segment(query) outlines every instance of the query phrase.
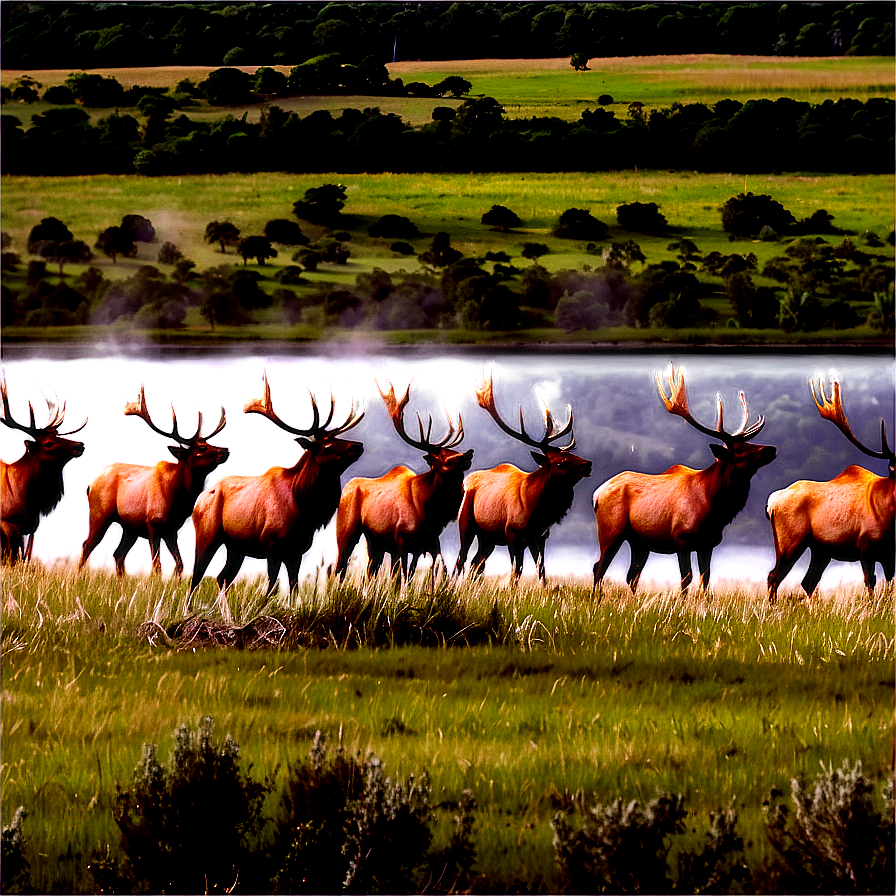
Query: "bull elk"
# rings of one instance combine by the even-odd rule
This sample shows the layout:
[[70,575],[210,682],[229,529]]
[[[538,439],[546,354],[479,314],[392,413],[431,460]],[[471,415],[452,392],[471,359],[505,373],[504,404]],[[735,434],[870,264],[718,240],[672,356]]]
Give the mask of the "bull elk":
[[336,576],[344,575],[350,555],[363,533],[368,544],[368,576],[377,573],[387,552],[391,556],[394,573],[399,564],[403,575],[413,574],[419,557],[426,552],[432,555],[434,564],[441,555],[440,536],[448,522],[456,518],[463,494],[463,474],[471,465],[473,451],[460,452],[453,450],[464,438],[463,421],[459,414],[456,429],[447,411],[448,432],[440,442],[431,441],[433,422],[430,416],[425,435],[423,423],[418,412],[419,439],[412,438],[405,429],[404,410],[409,401],[410,384],[401,399],[397,399],[391,382],[387,392],[377,384],[397,434],[410,446],[424,452],[424,461],[431,467],[427,473],[417,474],[404,465],[396,466],[380,478],[353,478],[344,488],[337,512],[338,557],[335,569]]
[[[0,460],[0,553],[3,564],[14,565],[18,560],[30,557],[33,538],[41,517],[48,515],[58,504],[64,493],[63,468],[71,460],[82,455],[85,443],[64,437],[82,430],[87,422],[65,434],[59,432],[65,417],[65,402],[61,408],[47,399],[49,418],[43,427],[36,426],[33,405],[29,402],[30,424],[19,423],[11,415],[6,379],[4,374],[0,380],[0,397],[3,413],[0,421],[8,427],[25,433],[31,440],[25,442],[25,454],[15,462],[10,463]],[[27,550],[25,546],[26,536],[28,540]]]
[[775,604],[779,585],[806,549],[810,549],[810,564],[801,584],[807,595],[812,596],[830,559],[860,562],[869,596],[873,596],[875,584],[875,564],[880,563],[888,583],[894,578],[894,474],[896,458],[887,441],[884,421],[881,419],[881,449],[876,451],[867,447],[853,434],[842,405],[839,381],[831,375],[831,398],[825,394],[824,384],[820,376],[817,396],[814,381],[810,382],[810,391],[821,416],[835,424],[853,445],[870,457],[888,461],[888,476],[880,476],[853,464],[832,480],[821,482],[802,480],[769,495],[766,512],[773,528],[776,562],[767,579],[769,600]]
[[336,511],[340,496],[340,476],[363,453],[363,444],[337,437],[362,421],[364,409],[356,410],[353,402],[349,415],[342,424],[329,429],[335,410],[335,399],[331,391],[329,415],[322,423],[315,398],[311,396],[313,421],[307,429],[295,428],[283,421],[274,411],[266,372],[263,377],[264,397],[247,402],[243,412],[261,414],[284,431],[294,435],[304,452],[292,468],[274,467],[259,476],[226,476],[198,498],[193,514],[196,537],[196,557],[190,590],[196,589],[219,546],[226,549],[225,565],[216,579],[220,588],[232,584],[246,556],[267,560],[269,594],[276,591],[280,565],[285,565],[291,591],[297,587],[300,563],[311,544],[314,533],[327,524]]
[[597,521],[600,556],[594,567],[594,591],[598,588],[610,564],[623,543],[629,542],[631,555],[627,581],[633,593],[650,552],[677,554],[683,594],[692,582],[691,552],[696,552],[702,590],[709,587],[712,550],[721,542],[724,530],[745,505],[752,477],[761,468],[774,460],[777,451],[773,446],[747,444],[763,429],[765,419],[761,416],[748,427],[749,415],[745,394],[740,392],[744,417],[739,429],[729,433],[723,429],[722,399],[718,395],[718,421],[714,430],[694,420],[689,410],[683,370],[670,369],[668,399],[657,370],[654,377],[667,413],[680,416],[700,432],[725,443],[709,445],[716,461],[701,471],[677,464],[657,476],[636,472],[623,472],[604,483],[594,492],[593,503]]
[[[539,468],[533,472],[525,472],[508,462],[489,470],[471,473],[464,482],[464,495],[459,515],[460,547],[454,574],[462,572],[473,539],[478,538],[477,550],[471,562],[473,575],[480,575],[487,558],[497,545],[507,545],[512,563],[512,579],[517,579],[521,575],[525,550],[529,549],[536,564],[540,580],[545,581],[544,552],[550,526],[560,522],[572,505],[574,485],[591,474],[591,462],[572,453],[575,443],[572,408],[567,404],[568,422],[558,429],[549,407],[544,406],[544,436],[536,440],[526,432],[520,408],[520,431],[514,430],[503,421],[497,410],[494,397],[493,372],[489,369],[487,377],[477,384],[476,395],[479,405],[489,413],[502,431],[538,451],[530,452]],[[560,447],[550,444],[570,435],[570,444]]]
[[144,387],[140,387],[138,399],[125,405],[124,415],[140,417],[154,432],[179,444],[167,447],[177,462],[161,461],[154,466],[114,463],[105,468],[88,487],[89,531],[83,544],[79,568],[83,567],[112,524],[117,522],[122,528],[121,540],[113,555],[118,576],[123,576],[126,556],[139,537],[149,540],[153,571],[161,574],[161,542],[165,542],[175,562],[175,575],[180,576],[184,569],[177,539],[178,532],[189,516],[209,474],[229,458],[229,449],[209,445],[207,441],[218,434],[226,424],[225,412],[222,406],[220,421],[212,432],[202,436],[202,413],[198,414],[198,425],[194,436],[185,437],[180,434],[172,405],[172,431],[162,430],[152,421],[146,403]]

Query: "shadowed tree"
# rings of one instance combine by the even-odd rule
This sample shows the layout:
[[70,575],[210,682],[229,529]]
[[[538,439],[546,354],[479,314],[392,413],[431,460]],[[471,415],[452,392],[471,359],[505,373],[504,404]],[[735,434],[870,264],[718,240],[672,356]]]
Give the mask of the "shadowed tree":
[[101,232],[94,247],[112,260],[113,264],[117,262],[117,256],[122,255],[127,258],[134,258],[137,254],[136,241],[133,232],[118,226],[111,226]]
[[239,241],[240,235],[239,229],[235,225],[228,221],[213,221],[208,224],[205,231],[204,240],[210,244],[219,243],[222,253],[226,253],[226,245],[234,245]]
[[42,219],[30,232],[27,242],[28,252],[35,253],[39,244],[45,241],[56,242],[64,242],[73,239],[73,234],[60,219],[53,217],[48,217]]
[[509,230],[521,226],[522,222],[516,213],[502,205],[493,205],[490,210],[483,214],[480,222],[496,230],[506,233]]
[[265,265],[267,258],[273,258],[277,257],[277,252],[271,245],[270,240],[266,237],[258,235],[251,235],[239,241],[237,251],[241,258],[242,256],[245,266],[249,258],[255,258],[259,265]]
[[38,254],[44,259],[58,264],[60,277],[64,276],[64,265],[68,263],[77,264],[85,264],[93,258],[93,253],[85,242],[78,240],[69,240],[62,242],[45,241],[39,245]]

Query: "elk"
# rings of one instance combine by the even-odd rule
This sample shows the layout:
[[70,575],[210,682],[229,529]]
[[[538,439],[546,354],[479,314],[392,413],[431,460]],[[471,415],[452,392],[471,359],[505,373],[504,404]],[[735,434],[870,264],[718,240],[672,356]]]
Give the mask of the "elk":
[[299,567],[316,531],[326,525],[336,511],[340,496],[340,476],[363,452],[363,444],[337,437],[358,424],[364,416],[364,408],[356,409],[353,401],[349,415],[342,424],[329,429],[335,410],[335,399],[331,390],[329,415],[322,423],[315,398],[311,395],[313,421],[307,429],[295,428],[283,421],[274,411],[266,372],[263,377],[264,397],[247,402],[243,412],[261,414],[284,431],[294,435],[304,452],[292,468],[274,467],[259,476],[226,476],[199,497],[193,512],[193,520],[196,533],[196,556],[190,591],[196,589],[215,553],[223,545],[226,549],[225,565],[217,578],[218,586],[226,589],[234,580],[246,556],[267,560],[269,584],[268,594],[275,593],[281,564],[286,566],[290,590],[297,588]]
[[43,427],[36,426],[33,405],[29,402],[30,424],[18,423],[11,415],[5,374],[0,381],[3,415],[0,421],[9,428],[21,431],[32,439],[25,442],[25,454],[15,462],[10,463],[0,460],[0,554],[3,564],[10,565],[30,558],[34,535],[41,517],[48,515],[58,504],[64,493],[63,468],[71,460],[82,455],[85,443],[64,437],[84,429],[87,419],[80,427],[65,434],[58,432],[65,418],[65,402],[61,408],[47,400],[49,419]]
[[809,598],[815,592],[821,576],[831,559],[861,562],[868,597],[872,597],[875,585],[875,563],[881,563],[888,584],[894,578],[894,472],[896,468],[896,456],[887,441],[884,422],[881,418],[881,449],[876,451],[867,447],[853,434],[842,405],[840,383],[831,374],[831,398],[827,397],[821,375],[818,379],[819,402],[814,381],[810,381],[810,391],[821,417],[834,423],[854,446],[870,457],[888,461],[888,476],[880,476],[853,464],[832,480],[821,482],[802,480],[769,495],[766,511],[773,531],[776,559],[767,579],[769,602],[775,604],[779,585],[806,549],[810,549],[810,564],[801,584]]
[[[575,483],[591,475],[591,462],[572,453],[575,443],[572,408],[567,404],[568,422],[558,429],[548,406],[544,405],[544,435],[537,441],[526,432],[520,407],[520,431],[514,430],[503,421],[497,410],[494,397],[493,372],[491,367],[475,388],[478,405],[490,414],[501,430],[517,440],[539,450],[530,453],[539,468],[533,472],[526,472],[507,462],[490,470],[473,472],[464,481],[464,495],[459,515],[460,547],[454,574],[461,573],[474,538],[478,539],[477,550],[471,562],[471,573],[480,576],[486,560],[496,545],[507,545],[511,560],[513,581],[521,575],[525,549],[529,549],[536,564],[540,581],[545,581],[544,552],[550,526],[560,522],[571,507]],[[571,436],[570,443],[560,448],[550,443]]]
[[112,524],[117,522],[122,528],[121,541],[113,553],[117,575],[124,576],[126,556],[139,537],[149,540],[153,571],[161,575],[161,542],[166,544],[175,562],[175,575],[180,577],[184,567],[177,540],[178,532],[190,515],[208,475],[229,457],[229,449],[212,446],[207,442],[223,429],[226,423],[225,411],[222,406],[220,421],[212,432],[202,436],[202,412],[198,416],[198,425],[194,436],[184,437],[179,432],[173,405],[171,432],[159,428],[150,418],[143,385],[136,400],[125,404],[124,415],[140,417],[154,432],[179,444],[167,447],[177,462],[161,461],[154,466],[114,463],[105,468],[88,487],[89,531],[83,544],[79,568],[83,567]]
[[739,393],[744,415],[740,427],[731,433],[724,431],[721,395],[717,396],[718,418],[716,428],[712,429],[697,422],[689,411],[683,368],[677,373],[670,367],[669,381],[670,397],[666,397],[659,371],[655,371],[656,384],[667,412],[681,417],[700,432],[725,443],[709,445],[716,461],[701,471],[677,464],[657,475],[629,471],[618,474],[603,484],[594,492],[593,505],[597,521],[600,556],[594,567],[594,591],[599,587],[610,564],[623,543],[629,542],[631,557],[626,581],[634,594],[649,552],[677,554],[681,578],[681,592],[686,592],[692,580],[691,552],[696,552],[702,591],[709,587],[712,550],[721,542],[724,530],[745,505],[752,478],[760,468],[772,462],[777,454],[773,446],[747,444],[762,430],[765,421],[762,415],[748,427],[749,413],[744,392]]
[[[390,554],[394,573],[399,566],[403,575],[413,575],[420,554],[432,554],[434,569],[437,558],[441,557],[440,535],[448,523],[456,518],[463,494],[463,475],[471,466],[473,449],[463,452],[453,450],[464,438],[463,421],[459,414],[456,429],[446,409],[448,433],[439,443],[431,440],[433,422],[431,416],[424,436],[424,426],[418,412],[419,439],[412,438],[404,427],[404,410],[409,401],[410,384],[401,399],[397,400],[391,382],[387,392],[377,384],[396,432],[408,445],[426,453],[423,458],[430,468],[425,474],[418,474],[400,464],[378,479],[353,478],[344,488],[337,512],[337,534],[338,556],[334,575],[343,576],[350,556],[361,535],[365,535],[368,551],[368,577],[380,569],[385,552]],[[408,554],[413,558],[408,570]]]

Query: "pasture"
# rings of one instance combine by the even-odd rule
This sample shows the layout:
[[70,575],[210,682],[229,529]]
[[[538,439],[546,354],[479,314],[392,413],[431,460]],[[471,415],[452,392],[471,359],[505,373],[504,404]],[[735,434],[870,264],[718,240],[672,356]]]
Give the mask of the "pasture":
[[[893,773],[893,591],[878,591],[870,602],[859,587],[823,591],[812,603],[787,595],[771,608],[758,587],[730,587],[682,598],[673,590],[607,588],[600,603],[590,597],[590,582],[554,579],[543,589],[527,579],[514,591],[499,580],[430,583],[423,571],[411,584],[395,588],[386,579],[335,586],[318,569],[293,597],[265,598],[263,581],[240,583],[223,598],[206,582],[190,604],[184,582],[76,571],[65,565],[5,572],[3,598],[3,822],[24,804],[33,855],[42,854],[32,881],[39,891],[82,892],[90,852],[108,842],[116,853],[117,834],[110,811],[116,781],[127,784],[144,742],[157,742],[164,763],[175,727],[211,714],[220,738],[231,733],[256,776],[281,775],[288,763],[306,755],[317,730],[354,752],[374,752],[394,774],[430,772],[436,797],[451,800],[470,787],[478,799],[475,872],[493,885],[556,893],[549,821],[556,808],[586,797],[650,800],[658,787],[686,794],[689,807],[700,819],[735,797],[751,863],[768,856],[760,807],[769,788],[788,789],[793,774],[861,759],[866,775],[881,783]],[[231,633],[255,620],[272,619],[286,632],[262,648],[232,649],[199,637],[171,641],[165,630],[193,614]]]
[[[617,117],[626,117],[629,102],[642,102],[647,110],[679,102],[712,104],[721,99],[775,99],[784,96],[817,104],[827,99],[893,97],[895,86],[892,57],[781,57],[691,55],[683,56],[592,58],[587,71],[574,72],[567,57],[548,59],[501,59],[397,62],[386,65],[392,78],[434,84],[453,74],[471,82],[470,96],[490,95],[504,106],[508,117],[554,116],[570,120],[578,119],[583,109],[596,108],[598,96],[609,94]],[[336,114],[344,108],[378,107],[384,112],[393,112],[416,126],[430,120],[434,106],[460,104],[450,99],[337,96],[287,96],[271,98],[269,102],[304,116],[320,107]],[[163,66],[156,68],[106,68],[91,71],[116,78],[125,88],[135,85],[172,87],[184,78],[200,83],[215,67]],[[199,106],[183,110],[190,118],[248,114],[250,120],[257,120],[264,103],[246,106],[218,107]],[[69,73],[68,69],[28,71],[8,70],[0,71],[0,83],[6,85],[26,73],[47,87],[63,83]],[[27,126],[33,112],[44,112],[49,105],[38,103],[27,106],[8,104],[2,111],[19,116]],[[233,66],[252,75],[264,62],[257,65]],[[272,66],[287,75],[291,65]]]

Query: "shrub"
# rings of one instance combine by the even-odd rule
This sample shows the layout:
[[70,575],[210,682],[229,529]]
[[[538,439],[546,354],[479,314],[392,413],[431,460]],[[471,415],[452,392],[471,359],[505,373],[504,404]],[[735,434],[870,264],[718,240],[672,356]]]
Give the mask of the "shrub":
[[158,254],[157,259],[160,264],[175,265],[184,258],[183,254],[179,248],[173,243],[166,241],[161,246]]
[[131,788],[117,787],[113,816],[121,832],[121,847],[138,876],[156,892],[210,892],[232,887],[238,877],[243,888],[250,888],[248,868],[254,837],[260,831],[262,803],[271,786],[255,781],[241,767],[239,746],[228,736],[220,748],[214,740],[212,719],[206,716],[195,733],[182,724],[175,734],[175,745],[168,771],[158,762],[155,744],[145,744],[142,760],[135,769]]
[[155,230],[150,219],[136,213],[123,216],[120,226],[122,230],[132,233],[135,241],[144,242],[151,242],[155,241]]
[[585,240],[602,240],[606,238],[608,229],[607,225],[592,216],[590,212],[584,209],[569,208],[560,215],[557,222],[552,230],[553,235],[561,238]]
[[278,270],[274,277],[276,281],[282,284],[294,285],[306,282],[302,275],[303,269],[296,265],[289,265]]
[[509,230],[521,226],[522,222],[518,215],[507,207],[500,205],[493,205],[490,209],[482,215],[481,222],[495,230],[506,233]]
[[734,237],[751,237],[757,235],[764,226],[770,227],[778,234],[786,233],[795,223],[793,215],[772,197],[764,194],[742,193],[728,199],[720,208],[723,230]]
[[599,105],[604,106],[610,105],[614,103],[614,100],[612,96],[608,94],[603,94],[599,96],[597,101]]
[[766,833],[773,847],[785,862],[776,868],[784,892],[861,893],[885,893],[893,890],[894,848],[894,808],[892,779],[882,793],[883,812],[874,807],[874,785],[863,775],[860,761],[851,768],[847,760],[839,770],[825,767],[810,790],[800,776],[790,782],[794,812],[777,802],[782,792],[773,789],[765,803]]
[[527,242],[523,244],[521,252],[522,257],[528,260],[535,260],[538,258],[550,253],[549,247],[544,244],[532,242]]
[[404,241],[396,241],[391,244],[390,250],[400,255],[407,256],[415,254],[415,251],[412,245]]
[[269,241],[289,246],[308,245],[309,239],[303,232],[297,222],[286,219],[273,219],[266,222],[263,234]]
[[667,228],[667,219],[659,212],[657,203],[650,202],[646,203],[634,202],[618,206],[616,210],[617,218],[620,227],[625,230],[650,234],[662,234]]
[[575,830],[563,813],[558,813],[552,821],[555,860],[565,874],[569,888],[576,892],[603,893],[670,893],[729,892],[731,883],[745,876],[746,868],[742,860],[743,841],[735,832],[737,817],[733,808],[710,814],[710,826],[700,853],[682,850],[678,852],[675,873],[671,870],[669,858],[674,836],[685,832],[686,811],[684,797],[660,793],[643,809],[636,799],[625,806],[621,798],[610,804],[596,803],[587,809],[581,827]]
[[419,236],[419,229],[408,217],[392,214],[387,214],[382,216],[368,228],[368,236],[398,239],[412,239]]

